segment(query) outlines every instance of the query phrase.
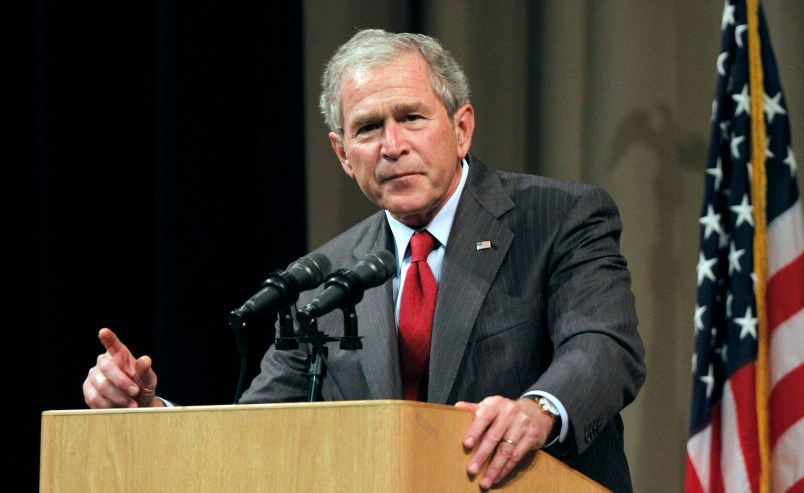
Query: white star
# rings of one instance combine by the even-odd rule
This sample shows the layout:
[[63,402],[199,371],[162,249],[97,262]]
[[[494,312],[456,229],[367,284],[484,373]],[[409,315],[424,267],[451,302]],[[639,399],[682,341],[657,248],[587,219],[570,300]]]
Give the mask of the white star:
[[732,133],[730,145],[731,145],[731,151],[732,157],[736,159],[740,159],[739,145],[745,140],[745,136],[738,136]]
[[744,317],[735,318],[734,320],[736,324],[740,325],[741,329],[740,336],[740,340],[744,339],[746,335],[751,335],[755,340],[757,337],[757,327],[758,319],[753,316],[752,310],[750,306],[748,306]]
[[780,90],[772,99],[766,93],[764,96],[764,111],[766,114],[768,121],[768,123],[772,123],[774,118],[775,114],[785,115],[787,114],[784,108],[779,101],[782,95]]
[[724,120],[719,123],[721,134],[721,141],[725,141],[728,140],[729,132],[729,128],[731,124],[731,120]]
[[720,222],[721,215],[715,213],[712,204],[708,205],[707,214],[699,219],[700,224],[705,227],[704,234],[704,239],[708,239],[712,232],[715,232],[719,234],[722,232]]
[[717,62],[717,68],[718,72],[721,76],[725,76],[726,74],[725,67],[725,63],[728,58],[729,54],[728,52],[723,52],[718,55]]
[[792,177],[796,174],[797,165],[792,147],[788,145],[787,148],[787,156],[783,162],[789,166],[790,170],[790,177]]
[[766,142],[766,146],[765,153],[767,158],[771,159],[775,158],[775,154],[770,150],[771,141],[771,137],[767,135]]
[[714,186],[715,191],[719,191],[721,181],[723,176],[722,165],[722,161],[720,157],[718,157],[716,163],[716,167],[706,169],[706,173],[715,177]]
[[735,242],[731,242],[729,256],[728,254],[729,266],[729,274],[731,275],[733,271],[742,272],[739,260],[741,256],[745,253],[745,249],[736,250]]
[[694,318],[694,322],[696,331],[701,331],[704,329],[703,322],[702,318],[707,309],[707,306],[698,306],[696,305]]
[[728,345],[724,344],[719,352],[721,356],[722,361],[723,361],[725,365],[727,362],[727,355]]
[[727,296],[726,307],[726,316],[729,318],[733,317],[732,316],[733,294],[730,291]]
[[726,232],[722,232],[719,236],[718,248],[723,251],[728,245],[730,239],[730,235]]
[[728,25],[734,25],[735,23],[734,12],[735,14],[735,6],[731,5],[726,0],[722,17],[722,22],[721,29],[725,30]]
[[744,33],[747,29],[747,25],[743,24],[741,25],[736,26],[735,31],[735,40],[738,47],[741,48],[743,47],[742,33]]
[[737,102],[737,107],[735,110],[735,116],[739,116],[743,111],[749,115],[751,114],[750,109],[750,97],[748,89],[748,84],[744,84],[742,91],[738,94],[732,94],[732,99]]
[[717,257],[708,260],[705,258],[703,252],[699,252],[699,260],[697,266],[697,285],[700,287],[705,277],[706,278],[714,282],[716,279],[714,274],[712,270],[713,265],[717,262]]
[[747,202],[749,201],[747,193],[743,195],[742,201],[740,205],[732,206],[728,207],[737,214],[736,222],[736,226],[738,227],[744,222],[748,222],[752,227],[754,226],[753,215],[752,217],[753,207]]
[[708,374],[703,376],[699,377],[700,381],[706,384],[706,394],[708,400],[711,396],[715,382],[713,372],[713,367],[710,363],[708,370]]

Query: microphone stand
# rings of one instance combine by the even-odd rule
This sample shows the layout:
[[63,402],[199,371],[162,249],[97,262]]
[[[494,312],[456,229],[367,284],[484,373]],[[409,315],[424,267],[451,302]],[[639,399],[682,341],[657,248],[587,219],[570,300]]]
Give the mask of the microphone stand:
[[326,360],[328,353],[327,342],[340,342],[340,349],[349,350],[362,349],[362,342],[357,329],[357,318],[354,305],[342,309],[344,321],[344,335],[340,337],[336,336],[330,336],[319,330],[316,319],[311,319],[309,323],[299,324],[306,336],[293,336],[292,317],[289,323],[285,318],[280,318],[280,336],[274,341],[278,350],[297,349],[299,342],[304,342],[310,345],[310,352],[308,374],[310,381],[308,392],[308,402],[315,402],[322,401],[321,388],[322,381],[326,374]]
[[[248,343],[248,323],[244,317],[234,311],[230,314],[229,321],[230,327],[234,333],[237,346],[241,361],[241,366],[234,400],[234,404],[238,404],[244,388],[247,367]],[[293,334],[293,318],[289,307],[284,307],[277,311],[278,322],[280,329],[280,338],[276,339],[275,343],[278,349],[294,349],[298,348],[298,342],[286,337]]]

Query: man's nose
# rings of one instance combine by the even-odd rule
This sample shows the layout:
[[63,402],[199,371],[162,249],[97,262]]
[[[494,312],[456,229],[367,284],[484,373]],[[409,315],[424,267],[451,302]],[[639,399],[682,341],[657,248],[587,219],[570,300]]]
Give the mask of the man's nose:
[[383,133],[382,154],[389,159],[397,159],[407,151],[408,147],[404,129],[402,127],[398,122],[393,121],[384,125]]

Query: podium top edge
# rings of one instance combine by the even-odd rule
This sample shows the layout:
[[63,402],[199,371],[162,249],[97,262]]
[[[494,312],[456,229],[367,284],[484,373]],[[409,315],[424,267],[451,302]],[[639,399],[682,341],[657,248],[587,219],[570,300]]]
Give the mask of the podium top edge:
[[240,410],[272,409],[317,407],[326,408],[371,407],[406,407],[450,409],[460,412],[471,412],[471,411],[450,405],[403,400],[384,399],[380,400],[363,400],[319,402],[268,403],[250,404],[199,405],[191,406],[174,405],[175,407],[144,408],[80,409],[46,410],[42,412],[42,416],[55,415],[117,414],[124,413],[184,412],[211,411],[210,412]]

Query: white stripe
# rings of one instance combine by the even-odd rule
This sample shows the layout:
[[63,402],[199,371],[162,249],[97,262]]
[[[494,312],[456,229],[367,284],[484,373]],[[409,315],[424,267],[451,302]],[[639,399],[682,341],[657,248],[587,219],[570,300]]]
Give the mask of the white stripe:
[[768,240],[767,244],[768,268],[768,277],[770,277],[804,253],[804,214],[800,198],[796,203],[772,222],[768,224]]
[[709,492],[711,466],[710,468],[711,448],[711,424],[688,439],[687,448],[687,453],[698,478],[703,486],[703,491]]
[[770,344],[770,375],[772,388],[789,372],[804,364],[804,308],[778,326],[772,333]]
[[740,432],[736,414],[736,406],[731,388],[730,380],[724,387],[722,401],[722,432],[721,465],[724,484],[724,491],[728,493],[751,492],[743,452],[739,438]]
[[772,454],[773,482],[772,492],[779,493],[786,491],[793,485],[804,478],[804,454],[801,453],[804,448],[804,419],[801,419],[793,426],[789,428],[776,444]]

